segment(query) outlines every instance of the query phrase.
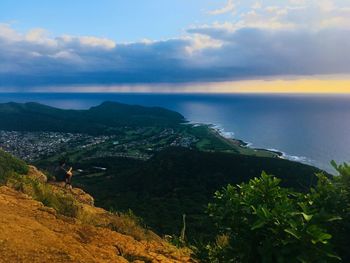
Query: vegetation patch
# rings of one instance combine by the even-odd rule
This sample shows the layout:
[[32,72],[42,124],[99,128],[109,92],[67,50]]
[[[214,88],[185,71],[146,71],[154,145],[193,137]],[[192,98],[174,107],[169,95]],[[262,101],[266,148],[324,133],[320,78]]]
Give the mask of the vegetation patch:
[[0,149],[0,184],[2,184],[6,181],[8,177],[10,177],[12,173],[27,174],[29,169],[25,162],[18,159]]
[[339,166],[333,163],[334,167],[338,170],[340,175],[334,178],[330,178],[318,173],[318,182],[308,193],[301,193],[280,186],[281,180],[262,172],[261,178],[255,178],[246,183],[235,186],[230,185],[215,193],[214,201],[209,204],[207,212],[215,227],[216,232],[211,241],[199,247],[196,254],[202,262],[318,262],[349,262],[350,256],[347,248],[350,241],[350,228],[349,224],[350,216],[350,167],[346,164]]

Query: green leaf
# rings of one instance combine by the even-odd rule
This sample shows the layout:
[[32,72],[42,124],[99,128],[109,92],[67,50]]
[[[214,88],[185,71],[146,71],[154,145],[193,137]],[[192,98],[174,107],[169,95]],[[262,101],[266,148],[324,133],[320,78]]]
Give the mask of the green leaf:
[[293,236],[297,239],[300,239],[300,237],[295,230],[291,229],[284,229],[285,232]]
[[256,213],[256,208],[252,205],[250,206],[254,213]]
[[336,170],[338,170],[338,166],[336,162],[333,160],[332,159],[331,164]]
[[309,215],[303,212],[301,214],[303,215],[304,219],[308,222],[312,219],[313,215]]
[[251,228],[251,230],[255,230],[260,228],[265,225],[266,222],[264,221],[258,220],[258,221],[254,223],[254,224]]
[[332,235],[327,233],[322,233],[320,237],[319,238],[320,241],[325,244],[327,240],[331,239],[332,237]]
[[339,220],[342,220],[344,218],[337,216],[333,216],[335,217],[332,217],[326,220],[327,222],[331,222]]
[[265,217],[268,217],[268,211],[263,207],[261,207],[261,209]]
[[334,254],[328,253],[325,254],[328,256],[328,257],[336,259],[340,261],[342,260],[340,257]]
[[315,226],[313,227],[311,227],[308,231],[308,233],[312,235],[312,240],[311,240],[313,244],[315,244],[319,242],[325,244],[327,244],[329,239],[333,238],[332,237],[332,235],[327,233],[321,232],[322,231]]

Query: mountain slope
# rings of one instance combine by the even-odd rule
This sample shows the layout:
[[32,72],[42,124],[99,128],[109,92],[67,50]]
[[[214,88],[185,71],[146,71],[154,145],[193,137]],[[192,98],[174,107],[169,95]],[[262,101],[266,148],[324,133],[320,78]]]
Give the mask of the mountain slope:
[[180,114],[169,110],[157,107],[144,107],[140,106],[123,104],[115,102],[105,102],[98,106],[85,110],[64,110],[36,103],[17,103],[12,102],[0,104],[0,129],[6,130],[29,131],[45,131],[68,132],[74,132],[96,134],[103,134],[115,132],[117,128],[125,126],[135,127],[150,126],[174,126],[184,121],[184,117]]
[[195,239],[211,233],[205,221],[207,217],[204,212],[208,203],[216,191],[229,184],[237,184],[259,176],[263,171],[281,178],[285,187],[290,187],[300,191],[306,191],[317,182],[316,173],[321,171],[314,167],[277,158],[265,158],[233,154],[205,152],[180,148],[169,148],[160,152],[146,162],[118,158],[87,160],[75,164],[78,168],[85,169],[92,166],[100,166],[108,168],[105,174],[100,176],[76,175],[73,182],[94,195],[97,204],[106,208],[113,207],[122,211],[130,209],[143,218],[146,223],[159,234],[179,234],[182,227],[182,215],[187,214],[187,226],[186,233],[188,239]]
[[46,207],[41,203],[32,199],[28,196],[12,189],[2,186],[0,190],[0,262],[76,262],[86,263],[91,262],[137,262],[170,262],[190,262],[190,258],[178,250],[165,243],[154,241],[137,241],[133,237],[121,234],[106,228],[97,227],[86,224],[81,224],[76,221],[66,217],[60,216],[52,209]]
[[34,167],[29,166],[6,153],[0,150],[0,263],[7,262],[106,262],[196,262],[190,258],[191,251],[185,248],[179,249],[171,245],[152,232],[142,227],[137,220],[131,215],[119,213],[112,213],[93,205],[94,201],[92,197],[77,187],[71,190],[63,188],[60,183],[47,183],[45,175]]

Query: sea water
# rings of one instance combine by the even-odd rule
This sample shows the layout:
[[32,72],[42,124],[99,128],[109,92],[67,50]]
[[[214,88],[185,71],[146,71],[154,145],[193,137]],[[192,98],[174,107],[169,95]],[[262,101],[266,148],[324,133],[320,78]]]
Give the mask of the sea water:
[[153,94],[125,93],[54,93],[1,93],[0,102],[37,102],[65,109],[85,109],[99,104],[104,101],[116,101],[124,103],[151,106],[159,106],[174,110],[184,115],[186,119],[192,122],[212,124],[216,126],[224,136],[237,138],[249,143],[250,147],[263,148],[277,150],[284,153],[285,158],[314,165],[330,172],[334,172],[329,163],[332,159],[338,162],[350,162],[350,95],[284,95],[266,94],[262,95],[252,94]]

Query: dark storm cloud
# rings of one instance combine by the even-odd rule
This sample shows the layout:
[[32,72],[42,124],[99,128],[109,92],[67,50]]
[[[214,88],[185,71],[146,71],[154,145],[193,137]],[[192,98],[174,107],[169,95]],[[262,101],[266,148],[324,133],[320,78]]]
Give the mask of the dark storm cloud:
[[91,85],[99,84],[168,83],[222,81],[273,76],[325,74],[350,74],[350,31],[342,30],[321,30],[315,31],[309,30],[275,30],[246,28],[231,30],[214,26],[189,29],[189,37],[155,42],[147,41],[135,43],[117,44],[110,40],[91,37],[79,37],[65,36],[54,38],[50,38],[41,30],[31,32],[26,35],[19,34],[6,25],[1,25],[0,30],[0,87],[20,87],[24,90],[29,90],[29,87],[52,85],[74,85],[78,84]]
[[224,42],[223,46],[219,49],[211,50],[203,50],[204,56],[210,57],[213,56],[217,57],[217,64],[229,68],[239,67],[242,69],[246,69],[254,75],[302,75],[325,74],[346,74],[350,72],[350,30],[331,30],[309,31],[304,30],[300,31],[286,30],[270,30],[247,28],[231,32],[223,29],[209,28],[190,29],[190,33],[204,34]]

